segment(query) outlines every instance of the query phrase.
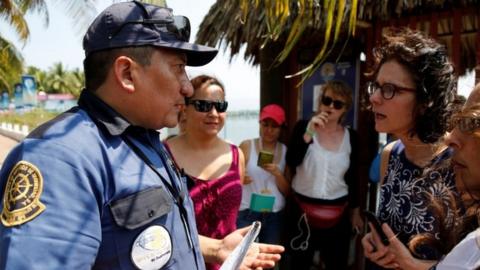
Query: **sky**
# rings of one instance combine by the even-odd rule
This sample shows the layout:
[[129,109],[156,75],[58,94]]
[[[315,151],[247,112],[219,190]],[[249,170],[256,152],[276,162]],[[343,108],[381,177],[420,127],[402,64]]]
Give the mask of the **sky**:
[[[46,0],[49,8],[50,20],[49,26],[45,27],[42,19],[37,15],[28,15],[27,20],[29,24],[31,33],[29,40],[24,47],[17,41],[16,37],[7,25],[0,23],[0,32],[10,40],[14,42],[21,51],[25,59],[26,64],[38,67],[46,70],[57,62],[62,62],[68,69],[81,68],[84,55],[81,43],[85,29],[81,32],[63,12],[64,7],[54,3],[56,1]],[[230,53],[220,48],[217,56],[210,64],[200,67],[188,67],[187,71],[190,77],[202,74],[213,75],[225,84],[227,99],[229,103],[229,111],[242,110],[259,110],[259,88],[259,67],[250,65],[243,60],[243,52],[233,58],[230,63]],[[216,0],[167,0],[168,6],[172,8],[175,15],[184,15],[189,18],[192,28],[191,41],[193,41],[201,21]],[[467,97],[474,84],[473,73],[465,78],[461,78],[459,84],[459,93]],[[111,4],[112,0],[97,0],[97,11],[99,12]]]
[[[47,0],[50,24],[46,28],[41,17],[35,14],[27,14],[27,21],[29,25],[31,34],[29,40],[25,46],[21,44],[6,24],[0,24],[0,32],[11,41],[15,43],[24,56],[26,65],[31,65],[46,70],[58,62],[62,62],[68,69],[81,68],[84,55],[81,43],[85,30],[79,31],[70,18],[63,14],[64,6],[56,4],[52,0]],[[200,67],[188,67],[187,71],[190,77],[205,74],[216,76],[225,86],[226,98],[229,103],[229,111],[242,110],[258,110],[260,96],[259,92],[260,82],[258,66],[253,66],[243,61],[243,53],[234,57],[230,64],[230,55],[228,51],[224,53],[224,48],[220,48],[217,56],[210,64]],[[167,5],[173,9],[174,15],[186,15],[190,20],[192,31],[190,42],[194,41],[196,33],[203,18],[216,0],[167,0]],[[98,13],[111,4],[112,0],[97,0],[97,9]]]

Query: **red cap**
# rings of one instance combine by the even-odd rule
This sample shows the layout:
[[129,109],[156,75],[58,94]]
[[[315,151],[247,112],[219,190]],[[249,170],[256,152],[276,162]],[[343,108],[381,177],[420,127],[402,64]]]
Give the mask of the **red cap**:
[[262,121],[269,118],[273,120],[279,125],[280,125],[284,124],[285,120],[285,113],[283,109],[283,108],[278,105],[274,104],[270,104],[263,107],[260,113],[260,121]]

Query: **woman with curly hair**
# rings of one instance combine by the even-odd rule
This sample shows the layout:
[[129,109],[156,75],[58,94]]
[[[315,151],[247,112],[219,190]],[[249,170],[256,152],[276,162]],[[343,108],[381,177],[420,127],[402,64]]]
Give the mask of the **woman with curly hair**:
[[[438,262],[421,260],[412,256],[410,251],[397,238],[389,226],[384,224],[382,229],[390,240],[390,246],[384,246],[379,241],[375,243],[379,251],[385,254],[385,263],[392,268],[407,270],[420,270],[435,269],[439,270],[456,269],[480,269],[480,229],[479,225],[480,215],[480,155],[477,155],[480,151],[480,84],[478,84],[470,95],[464,109],[454,116],[451,122],[452,132],[447,136],[445,141],[453,150],[453,156],[445,163],[451,164],[455,172],[455,180],[458,191],[461,195],[461,203],[457,204],[457,198],[451,196],[450,205],[458,211],[446,211],[445,207],[437,207],[432,210],[440,216],[444,217],[449,213],[454,214],[448,219],[453,219],[454,226],[445,226],[439,231],[446,236],[442,242],[437,244],[442,247],[447,255]],[[415,237],[412,242],[417,242],[435,241],[435,236],[431,234],[423,234]],[[432,196],[432,205],[442,205],[444,201]],[[377,235],[372,239],[379,239]]]
[[[442,139],[446,133],[451,112],[451,103],[456,92],[456,80],[453,67],[448,59],[446,49],[433,39],[425,37],[422,33],[407,29],[390,29],[384,35],[382,45],[374,50],[376,65],[374,71],[374,80],[367,85],[371,107],[375,118],[375,130],[392,134],[398,139],[385,147],[382,153],[380,172],[381,176],[380,201],[377,215],[382,223],[387,223],[403,244],[407,245],[413,235],[425,233],[435,233],[438,228],[438,222],[428,207],[429,200],[427,195],[431,192],[440,196],[453,188],[453,173],[450,169],[428,170],[451,156],[451,151]],[[362,241],[365,256],[378,265],[386,268],[384,254],[375,246],[371,234],[367,234]],[[419,258],[432,260],[439,259],[442,255],[440,251],[429,245],[418,245],[414,253]]]

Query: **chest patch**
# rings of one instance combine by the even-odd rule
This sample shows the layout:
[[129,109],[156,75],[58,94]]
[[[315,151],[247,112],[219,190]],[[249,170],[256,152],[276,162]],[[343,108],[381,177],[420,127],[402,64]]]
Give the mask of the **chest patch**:
[[162,226],[155,225],[149,227],[142,232],[140,234],[133,243],[131,254],[131,259],[136,267],[143,270],[150,269],[160,269],[165,266],[172,256],[172,240],[169,232]]
[[45,205],[40,202],[40,197],[43,190],[43,178],[38,168],[34,165],[25,161],[19,161],[10,172],[3,197],[3,209],[1,215],[1,221],[4,226],[9,227],[23,224],[33,219],[46,209]]

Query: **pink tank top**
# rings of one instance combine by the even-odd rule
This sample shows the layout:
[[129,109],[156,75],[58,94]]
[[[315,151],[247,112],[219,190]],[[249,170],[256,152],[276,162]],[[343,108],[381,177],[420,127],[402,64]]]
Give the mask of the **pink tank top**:
[[[234,145],[230,145],[232,154],[232,162],[228,171],[219,178],[206,180],[198,178],[188,175],[188,182],[189,192],[194,204],[197,229],[200,235],[218,239],[223,239],[227,235],[236,229],[236,221],[241,201],[242,193],[242,188],[240,180],[239,161],[238,147]],[[219,269],[219,265],[207,265],[207,269]],[[167,144],[166,145],[167,149],[171,152]]]

